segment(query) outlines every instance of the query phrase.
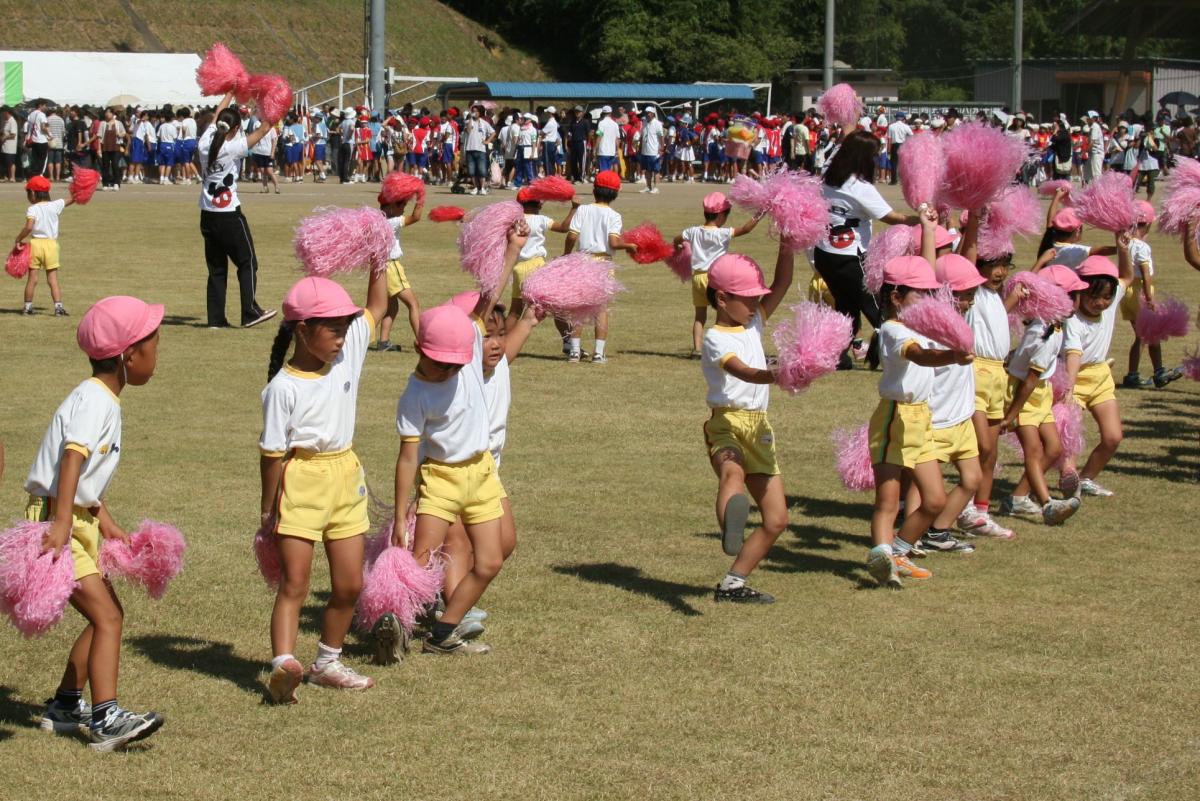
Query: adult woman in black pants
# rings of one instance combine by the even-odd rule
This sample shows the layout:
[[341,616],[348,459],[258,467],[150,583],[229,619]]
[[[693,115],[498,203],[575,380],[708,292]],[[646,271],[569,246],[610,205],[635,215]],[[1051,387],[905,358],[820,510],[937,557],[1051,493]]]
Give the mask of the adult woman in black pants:
[[200,227],[204,240],[208,272],[207,293],[207,313],[209,328],[228,327],[225,306],[228,260],[232,259],[236,267],[240,290],[242,327],[250,327],[275,317],[275,310],[264,311],[255,300],[257,260],[248,224],[241,211],[237,193],[239,166],[251,148],[273,128],[264,123],[243,137],[238,111],[230,107],[234,96],[228,93],[217,107],[213,123],[206,128],[198,143],[201,176]]
[[[854,335],[853,348],[861,349],[861,340],[858,336],[864,314],[876,330],[882,322],[878,299],[865,290],[862,257],[870,240],[872,219],[888,224],[918,224],[918,216],[907,216],[893,210],[874,186],[878,142],[870,132],[857,131],[847,136],[830,162],[824,177],[822,189],[830,210],[831,231],[826,240],[818,243],[814,257],[816,270],[828,286],[834,298],[836,310],[852,318]],[[874,336],[866,356],[872,368],[878,367],[878,349]],[[840,360],[839,369],[851,369],[853,364],[847,351]]]

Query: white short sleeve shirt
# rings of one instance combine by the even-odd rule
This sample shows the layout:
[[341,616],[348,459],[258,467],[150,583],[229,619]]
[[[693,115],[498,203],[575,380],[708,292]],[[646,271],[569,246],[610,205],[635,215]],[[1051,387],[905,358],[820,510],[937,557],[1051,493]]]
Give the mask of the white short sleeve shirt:
[[613,255],[608,241],[610,234],[621,235],[623,228],[622,216],[610,207],[592,204],[579,207],[572,219],[570,230],[578,235],[578,248],[580,252],[596,255]]
[[981,286],[977,289],[974,301],[966,316],[974,336],[976,356],[996,361],[1003,361],[1007,358],[1011,345],[1007,310],[1000,294],[985,286]]
[[32,238],[57,239],[59,231],[59,218],[65,207],[65,199],[55,200],[36,203],[27,208],[26,217],[34,222],[31,233]]
[[1119,306],[1127,291],[1126,286],[1118,282],[1112,301],[1108,307],[1096,318],[1085,317],[1079,312],[1063,321],[1063,341],[1062,348],[1064,352],[1079,351],[1082,365],[1098,364],[1107,361]]
[[845,248],[835,248],[828,239],[818,242],[817,247],[831,253],[847,255],[855,255],[865,251],[870,242],[872,230],[871,225],[872,220],[879,219],[891,213],[892,209],[873,184],[861,180],[856,176],[852,176],[840,188],[822,184],[822,193],[829,206],[831,227],[850,225],[854,238]]
[[403,255],[400,240],[400,231],[404,226],[404,215],[388,218],[388,222],[392,230],[393,238],[393,243],[388,255],[388,260],[393,260],[400,259]]
[[762,340],[764,324],[761,314],[757,313],[746,326],[726,326],[714,325],[705,332],[702,349],[702,370],[707,386],[706,403],[711,408],[728,408],[761,411],[767,411],[769,400],[769,385],[745,382],[726,371],[723,366],[734,356],[753,369],[766,369],[767,365]]
[[66,449],[75,450],[85,456],[73,504],[85,508],[92,508],[99,505],[119,463],[122,428],[122,420],[119,399],[99,379],[89,378],[77,386],[58,407],[44,436],[25,483],[26,492],[41,497],[56,498],[61,459]]
[[244,135],[238,135],[232,141],[226,140],[221,146],[215,163],[210,171],[208,154],[217,129],[215,125],[209,125],[201,137],[197,149],[200,165],[201,182],[200,207],[201,211],[220,212],[234,212],[240,207],[237,191],[237,182],[241,162],[248,153],[247,141]]
[[1047,323],[1035,319],[1029,323],[1024,332],[1021,341],[1008,362],[1008,374],[1020,380],[1025,380],[1031,368],[1038,373],[1042,380],[1047,380],[1053,375],[1057,365],[1057,359],[1063,343],[1063,330],[1057,323],[1047,338]]
[[527,239],[519,254],[519,260],[523,261],[539,257],[545,258],[547,254],[545,243],[546,233],[553,224],[553,219],[545,215],[537,214],[525,214],[524,218],[529,230]]
[[932,393],[934,369],[913,363],[905,355],[906,348],[911,344],[916,344],[923,348],[935,348],[934,343],[896,320],[886,320],[878,331],[880,345],[879,350],[882,373],[879,384],[879,392],[882,399],[904,403],[929,402]]
[[728,252],[733,237],[734,229],[709,226],[695,226],[685,229],[682,233],[683,238],[691,247],[691,269],[695,272],[707,272],[716,259]]

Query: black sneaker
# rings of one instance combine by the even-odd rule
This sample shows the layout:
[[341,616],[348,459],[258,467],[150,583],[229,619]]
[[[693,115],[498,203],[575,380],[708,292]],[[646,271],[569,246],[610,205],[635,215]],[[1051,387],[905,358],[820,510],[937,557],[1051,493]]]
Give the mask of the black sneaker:
[[271,319],[277,315],[277,310],[266,310],[261,312],[257,318],[243,324],[242,328],[250,328],[258,325]]
[[54,315],[60,317],[66,317],[70,315],[68,313],[61,304],[56,306],[54,311]]
[[714,592],[714,602],[727,602],[761,604],[771,604],[776,600],[772,595],[755,590],[747,585],[743,585],[737,588],[722,590],[719,585]]
[[724,511],[724,523],[722,531],[722,545],[725,555],[736,556],[741,550],[745,537],[745,529],[749,511],[749,498],[744,494],[739,493],[728,500]]
[[929,530],[919,541],[920,548],[927,552],[949,552],[970,553],[976,550],[975,546],[971,543],[958,540],[948,531],[939,531]]
[[101,724],[90,726],[88,734],[90,749],[102,752],[109,752],[149,736],[162,726],[164,721],[163,717],[153,712],[138,714],[114,706]]
[[1153,383],[1156,388],[1161,388],[1183,376],[1182,368],[1176,367],[1174,368],[1165,368],[1155,371],[1152,379]]
[[1144,379],[1138,374],[1127,374],[1122,381],[1121,387],[1125,389],[1141,389],[1151,386],[1154,382],[1150,379]]

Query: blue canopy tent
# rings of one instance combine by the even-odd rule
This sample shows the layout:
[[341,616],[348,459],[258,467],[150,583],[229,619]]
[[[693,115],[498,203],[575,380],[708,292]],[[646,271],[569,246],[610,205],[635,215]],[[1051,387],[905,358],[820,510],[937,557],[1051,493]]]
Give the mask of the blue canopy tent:
[[767,107],[770,108],[770,84],[695,83],[691,84],[576,83],[483,81],[467,83],[445,83],[439,86],[437,93],[443,105],[464,105],[485,100],[525,101],[530,111],[534,109],[536,101],[573,101],[586,105],[621,104],[633,105],[651,103],[666,107],[691,104],[698,116],[700,106],[723,100],[754,102],[756,89],[766,89],[768,93]]

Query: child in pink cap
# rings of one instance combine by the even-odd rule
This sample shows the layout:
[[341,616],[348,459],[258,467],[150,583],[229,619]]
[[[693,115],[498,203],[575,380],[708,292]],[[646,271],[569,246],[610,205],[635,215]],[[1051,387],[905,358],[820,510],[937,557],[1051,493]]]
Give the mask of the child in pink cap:
[[[765,324],[791,286],[794,266],[793,253],[781,244],[771,287],[765,286],[760,268],[751,258],[740,254],[726,254],[716,259],[709,270],[706,297],[716,311],[716,322],[704,335],[701,367],[707,386],[706,402],[712,412],[704,425],[705,440],[712,467],[719,478],[716,513],[725,553],[736,558],[714,593],[715,602],[773,603],[773,596],[748,587],[746,579],[764,558],[788,523],[788,510],[772,427],[767,418],[769,388],[777,376],[768,366],[761,341]],[[749,508],[748,490],[759,508],[763,523],[746,538],[745,529]]]
[[673,240],[677,251],[686,244],[690,247],[692,276],[692,303],[695,311],[692,327],[692,358],[700,358],[709,302],[707,297],[708,271],[715,260],[728,252],[732,239],[748,234],[754,229],[762,215],[755,216],[738,228],[726,227],[731,206],[727,197],[722,192],[711,192],[703,198],[702,205],[705,222],[702,226],[694,226],[687,228]]
[[[44,436],[24,486],[29,496],[25,519],[52,523],[43,541],[44,550],[61,551],[68,544],[77,584],[70,601],[89,623],[71,649],[61,683],[41,718],[41,729],[66,733],[85,730],[93,750],[109,751],[149,736],[163,724],[163,717],[154,712],[135,713],[117,706],[116,695],[123,612],[114,590],[97,568],[100,539],[129,539],[111,515],[104,496],[121,457],[122,417],[119,396],[126,386],[143,386],[153,376],[157,361],[157,345],[164,308],[122,295],[100,299],[81,319],[76,340],[91,362],[92,376],[77,386],[58,408]],[[92,705],[82,701],[83,685],[90,684]]]
[[[1057,360],[1064,340],[1061,322],[1035,319],[1027,322],[1020,344],[1009,358],[1007,369],[1009,375],[1008,404],[1001,426],[1003,430],[1015,429],[1024,454],[1025,471],[1010,497],[1002,502],[1001,513],[1049,525],[1059,525],[1075,513],[1081,505],[1078,498],[1052,499],[1044,474],[1061,456],[1062,450],[1053,412],[1053,398],[1049,380],[1060,367]],[[1040,273],[1068,294],[1088,287],[1068,266],[1055,264],[1044,268]]]
[[[331,688],[359,690],[371,688],[374,682],[343,663],[340,656],[362,586],[365,533],[369,527],[364,471],[353,449],[359,379],[376,321],[386,310],[388,301],[386,272],[374,270],[369,279],[366,308],[359,308],[340,285],[321,277],[302,277],[284,298],[284,316],[271,351],[267,385],[262,394],[264,423],[260,440],[261,524],[276,537],[283,572],[271,616],[272,659],[268,690],[274,703],[296,703],[295,691],[306,674],[295,655],[300,610],[307,596],[315,544],[322,542],[328,558],[332,589],[323,617],[316,659],[307,672],[308,683]],[[294,343],[291,358],[283,362]]]
[[1161,344],[1147,345],[1153,369],[1152,379],[1142,379],[1139,372],[1141,352],[1144,345],[1137,336],[1134,324],[1143,305],[1150,309],[1154,309],[1154,267],[1151,247],[1147,239],[1155,217],[1155,210],[1151,204],[1143,200],[1136,200],[1138,212],[1136,229],[1130,243],[1130,253],[1133,270],[1133,281],[1119,303],[1121,317],[1134,327],[1134,340],[1130,348],[1128,359],[1128,371],[1122,382],[1123,388],[1138,389],[1152,385],[1160,389],[1183,375],[1179,367],[1167,368],[1163,365]]
[[1053,197],[1047,211],[1047,227],[1038,249],[1038,258],[1033,269],[1036,273],[1048,264],[1060,264],[1075,269],[1090,255],[1115,255],[1116,249],[1110,246],[1104,247],[1094,247],[1081,243],[1083,231],[1083,223],[1072,208],[1061,206],[1071,191],[1064,187],[1059,189]]

